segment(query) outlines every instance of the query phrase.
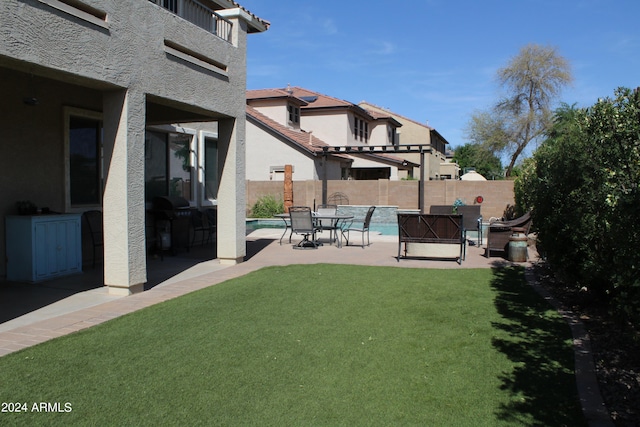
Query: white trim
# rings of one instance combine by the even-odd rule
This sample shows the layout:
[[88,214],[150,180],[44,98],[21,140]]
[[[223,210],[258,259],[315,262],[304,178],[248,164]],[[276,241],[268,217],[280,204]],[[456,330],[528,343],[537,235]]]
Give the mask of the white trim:
[[228,77],[228,73],[221,68],[190,55],[175,48],[164,44],[164,51],[168,54],[200,67],[215,73]]
[[189,135],[191,137],[189,145],[189,164],[195,172],[192,171],[191,188],[192,199],[188,200],[192,208],[198,205],[198,180],[197,153],[198,146],[197,137],[197,131],[191,128],[187,128],[177,125],[152,125],[146,127],[146,130],[155,131],[169,134],[169,133],[185,135]]
[[63,109],[63,132],[64,148],[63,153],[64,175],[64,187],[65,213],[80,213],[92,208],[102,209],[102,197],[104,189],[103,150],[103,141],[99,140],[100,172],[100,202],[95,205],[91,205],[71,206],[70,195],[70,139],[70,134],[69,125],[71,117],[79,117],[97,120],[103,123],[103,114],[96,111],[64,106]]
[[203,131],[198,132],[198,155],[197,170],[198,192],[198,196],[201,206],[217,206],[218,202],[217,198],[215,199],[207,199],[205,196],[205,138],[212,138],[218,140],[218,132]]
[[105,29],[109,29],[108,23],[106,20],[107,14],[101,11],[105,17],[104,19],[75,7],[59,0],[38,0],[39,2],[78,18],[82,20],[90,23]]

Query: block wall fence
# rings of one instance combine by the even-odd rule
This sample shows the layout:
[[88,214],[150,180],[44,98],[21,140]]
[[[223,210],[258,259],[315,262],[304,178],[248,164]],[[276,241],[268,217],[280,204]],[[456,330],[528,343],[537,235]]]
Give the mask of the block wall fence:
[[[431,205],[452,205],[458,198],[468,205],[474,205],[478,196],[482,196],[481,211],[484,218],[502,217],[507,206],[515,204],[513,180],[487,181],[475,181],[443,180],[441,181],[426,181],[424,190],[425,210]],[[327,195],[342,193],[348,198],[348,205],[363,205],[396,206],[400,209],[418,209],[418,181],[394,181],[382,180],[336,180],[327,182]],[[246,206],[247,216],[251,217],[251,208],[261,196],[271,195],[283,201],[284,181],[246,181]],[[293,205],[315,206],[322,203],[322,180],[293,181]]]

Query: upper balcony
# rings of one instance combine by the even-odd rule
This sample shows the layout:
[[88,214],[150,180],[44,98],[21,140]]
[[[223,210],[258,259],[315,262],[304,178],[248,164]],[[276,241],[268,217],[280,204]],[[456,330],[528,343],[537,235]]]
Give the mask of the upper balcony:
[[198,26],[232,44],[232,37],[233,23],[221,16],[201,2],[197,0],[148,0],[174,13],[184,19]]

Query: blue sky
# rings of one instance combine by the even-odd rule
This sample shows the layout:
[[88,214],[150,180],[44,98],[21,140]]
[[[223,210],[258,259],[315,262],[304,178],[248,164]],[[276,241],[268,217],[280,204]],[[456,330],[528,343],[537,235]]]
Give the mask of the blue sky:
[[571,63],[574,83],[562,93],[559,101],[585,107],[594,104],[598,98],[610,97],[618,86],[634,88],[640,86],[640,0],[399,0],[393,1],[237,0],[242,6],[271,23],[269,31],[248,36],[247,89],[283,88],[290,84],[356,103],[364,100],[435,128],[455,147],[467,142],[464,130],[473,111],[487,109],[500,98],[500,89],[495,80],[495,73],[528,43],[552,46]]

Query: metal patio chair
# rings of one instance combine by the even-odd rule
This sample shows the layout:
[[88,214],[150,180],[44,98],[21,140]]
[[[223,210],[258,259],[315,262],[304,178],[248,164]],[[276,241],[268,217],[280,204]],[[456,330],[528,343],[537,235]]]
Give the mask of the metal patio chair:
[[[366,246],[370,246],[369,232],[371,219],[373,214],[375,210],[375,206],[370,206],[364,219],[364,220],[357,221],[352,222],[352,224],[343,230],[343,237],[346,231],[346,235],[345,237],[346,241],[346,245],[349,246],[349,235],[350,231],[360,232],[362,236],[362,248],[366,247],[365,246],[364,239],[366,233],[367,238],[367,242]],[[358,223],[362,223],[362,227],[353,226],[353,222]]]
[[102,211],[96,210],[90,210],[83,213],[82,217],[83,216],[88,227],[89,234],[91,239],[93,255],[92,261],[92,265],[95,270],[96,263],[96,248],[104,247],[103,228],[103,215]]
[[[313,219],[311,208],[304,206],[293,206],[289,208],[292,233],[303,235],[303,239],[297,244],[292,247],[295,249],[317,249],[318,245],[316,241],[315,236],[317,229]],[[312,239],[308,239],[310,235]]]
[[[317,219],[317,225],[320,232],[325,231],[329,231],[329,237],[331,243],[337,240],[337,234],[340,229],[337,224],[337,220],[333,219]],[[317,207],[317,213],[319,217],[324,215],[328,216],[337,214],[337,205],[329,204],[322,204]]]

